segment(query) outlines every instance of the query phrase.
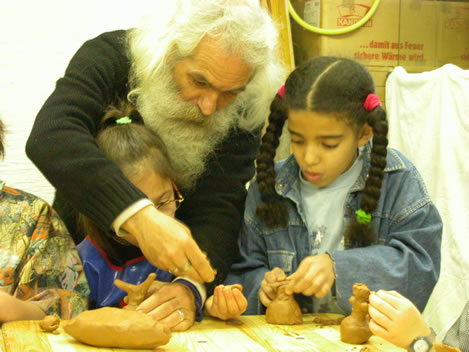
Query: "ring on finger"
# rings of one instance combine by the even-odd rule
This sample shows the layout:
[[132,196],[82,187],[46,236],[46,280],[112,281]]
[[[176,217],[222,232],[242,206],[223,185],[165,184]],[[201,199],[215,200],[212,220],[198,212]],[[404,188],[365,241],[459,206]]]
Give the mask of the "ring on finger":
[[178,309],[177,312],[178,313],[180,318],[180,322],[184,321],[185,317],[184,311],[182,309]]
[[181,269],[182,272],[185,272],[189,270],[192,266],[192,265],[189,260],[183,265],[183,267]]

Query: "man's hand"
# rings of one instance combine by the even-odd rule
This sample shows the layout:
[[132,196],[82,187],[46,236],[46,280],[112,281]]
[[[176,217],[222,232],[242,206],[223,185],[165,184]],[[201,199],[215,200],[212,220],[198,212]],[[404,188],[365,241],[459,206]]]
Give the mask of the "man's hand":
[[285,290],[286,294],[301,293],[307,296],[315,295],[319,298],[326,296],[333,285],[335,281],[335,276],[332,258],[327,254],[320,254],[313,256],[309,256],[303,259],[295,273],[294,273],[287,278],[289,282]]
[[171,272],[179,276],[183,275],[200,282],[210,282],[214,280],[216,272],[211,266],[206,256],[200,249],[192,237],[189,229],[180,222],[171,217],[166,215],[159,211],[153,206],[147,206],[126,221],[122,226],[135,240],[138,246],[148,261],[158,268]]
[[277,294],[278,283],[286,280],[287,279],[286,275],[282,269],[277,267],[270,271],[265,273],[263,281],[261,282],[261,286],[259,292],[259,298],[262,304],[266,307],[268,307]]
[[218,285],[215,289],[213,295],[208,298],[205,304],[205,307],[208,313],[212,316],[223,320],[236,319],[247,310],[247,301],[242,293],[243,285],[235,284],[226,286],[222,285]]
[[369,300],[369,314],[371,318],[369,325],[370,330],[375,334],[396,345],[403,348],[407,348],[417,337],[423,337],[431,335],[431,331],[425,322],[421,314],[415,305],[409,300],[395,291],[388,291],[380,290],[376,293],[371,293]]
[[158,282],[152,285],[147,294],[147,298],[137,307],[136,311],[141,311],[150,315],[157,321],[165,324],[173,331],[182,331],[186,330],[192,326],[195,320],[196,311],[195,298],[193,293],[190,288],[181,283],[168,283],[164,284]]

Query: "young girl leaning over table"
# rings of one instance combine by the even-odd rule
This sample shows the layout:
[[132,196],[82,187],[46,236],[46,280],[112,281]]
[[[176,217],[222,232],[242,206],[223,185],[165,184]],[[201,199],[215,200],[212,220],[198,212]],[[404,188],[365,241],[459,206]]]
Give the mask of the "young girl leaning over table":
[[[398,151],[387,147],[388,124],[386,114],[377,96],[371,75],[361,64],[349,59],[333,57],[317,57],[300,65],[292,72],[272,103],[269,121],[257,161],[257,178],[249,187],[244,218],[240,236],[240,259],[233,266],[226,283],[238,282],[243,284],[248,303],[246,314],[262,314],[275,296],[278,281],[287,280],[286,292],[295,296],[303,311],[312,313],[331,312],[346,314],[351,312],[349,300],[354,282],[366,283],[372,292],[381,289],[398,291],[411,299],[419,309],[423,309],[439,276],[442,223],[439,213],[429,197],[419,173],[411,162]],[[274,164],[274,157],[284,125],[287,120],[293,154],[285,160]]]
[[[43,200],[29,193],[9,187],[4,182],[0,180],[0,323],[19,320],[38,320],[48,315],[57,315],[64,319],[70,319],[87,309],[87,300],[89,289],[78,253],[73,241],[64,224],[52,207]],[[0,118],[0,157],[4,156],[4,124]]]
[[[106,230],[96,227],[90,218],[80,214],[80,221],[87,236],[78,246],[79,251],[90,287],[89,307],[93,309],[108,306],[121,306],[125,304],[124,297],[128,294],[113,284],[118,279],[134,285],[141,284],[152,273],[156,273],[157,277],[144,300],[136,309],[149,314],[175,331],[187,330],[196,321],[203,319],[203,307],[206,295],[205,286],[186,277],[177,276],[177,272],[169,272],[154,267],[143,255],[140,249],[122,229],[117,235],[112,229]],[[165,146],[161,138],[152,130],[143,124],[143,119],[137,110],[128,103],[121,102],[115,106],[108,107],[102,120],[102,128],[96,138],[96,142],[105,156],[117,164],[125,176],[142,191],[142,197],[148,197],[148,205],[154,204],[159,211],[171,217],[175,216],[176,211],[183,200],[182,196],[173,180],[176,178]],[[214,295],[207,300],[206,306],[208,314],[221,319],[229,318],[220,305],[224,299],[223,289],[216,288]]]

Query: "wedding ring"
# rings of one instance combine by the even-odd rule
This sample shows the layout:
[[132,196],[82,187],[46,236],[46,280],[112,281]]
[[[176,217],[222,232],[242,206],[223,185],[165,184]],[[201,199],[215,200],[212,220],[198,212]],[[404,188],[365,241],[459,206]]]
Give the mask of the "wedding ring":
[[177,273],[181,270],[177,267],[169,272],[173,273],[171,274],[177,275]]
[[184,321],[185,317],[184,313],[182,309],[178,309],[177,311],[180,317],[180,322]]
[[192,266],[193,265],[189,262],[191,261],[187,261],[181,269],[182,272],[185,272],[189,270]]

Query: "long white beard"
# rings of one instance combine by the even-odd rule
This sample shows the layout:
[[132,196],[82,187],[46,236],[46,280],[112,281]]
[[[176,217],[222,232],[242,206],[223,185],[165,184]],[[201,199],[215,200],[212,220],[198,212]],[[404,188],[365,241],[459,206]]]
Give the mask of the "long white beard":
[[185,190],[190,190],[195,186],[198,179],[205,169],[207,157],[214,151],[216,146],[228,133],[231,127],[235,125],[239,118],[238,105],[235,101],[221,110],[209,116],[204,116],[197,106],[183,100],[175,84],[171,70],[161,71],[152,83],[142,86],[137,101],[137,108],[142,116],[146,125],[158,133],[165,143],[173,166],[178,176],[175,181]]

